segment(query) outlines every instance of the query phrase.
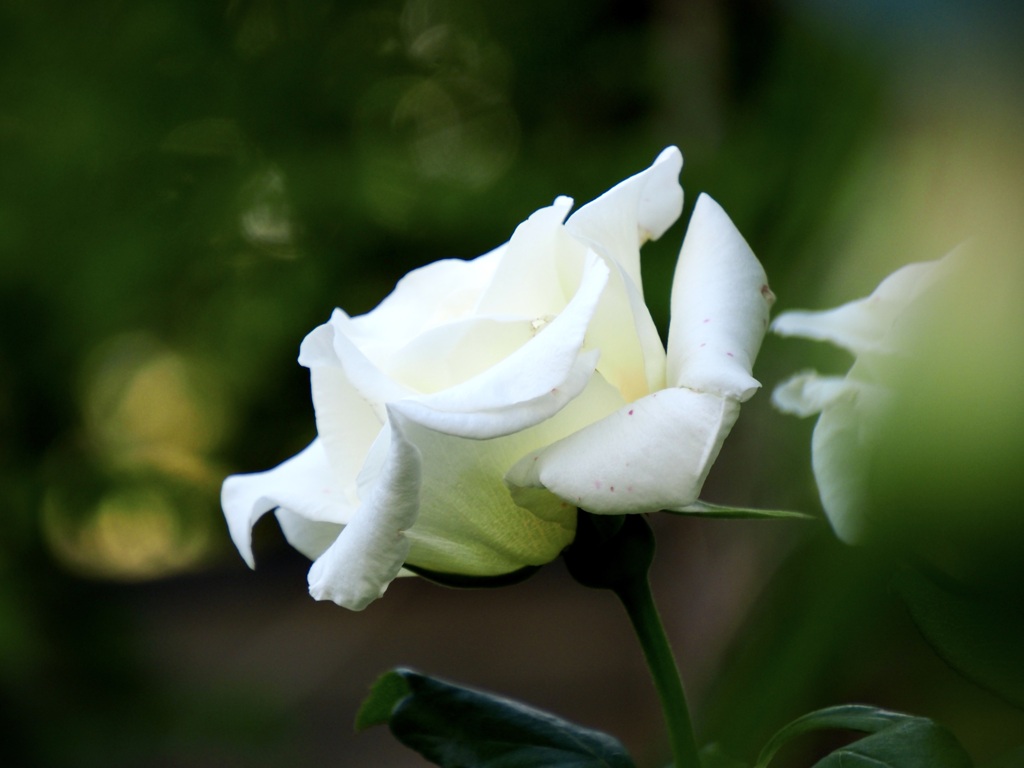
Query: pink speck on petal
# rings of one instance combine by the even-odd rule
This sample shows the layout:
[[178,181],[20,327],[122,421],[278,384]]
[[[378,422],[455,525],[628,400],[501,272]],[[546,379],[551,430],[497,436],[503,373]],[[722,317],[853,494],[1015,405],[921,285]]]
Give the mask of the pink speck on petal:
[[614,492],[615,491],[615,487],[614,486],[610,486],[609,489],[610,492]]
[[706,324],[710,322],[711,320],[711,318],[705,318],[703,321],[704,324]]
[[595,480],[593,484],[595,489],[601,489],[602,485],[601,481],[599,480]]
[[701,348],[706,347],[706,342],[702,342],[699,346]]
[[628,412],[628,415],[632,416],[634,413],[634,409],[630,409]]
[[731,352],[726,352],[727,356],[732,357],[734,357],[734,354]]

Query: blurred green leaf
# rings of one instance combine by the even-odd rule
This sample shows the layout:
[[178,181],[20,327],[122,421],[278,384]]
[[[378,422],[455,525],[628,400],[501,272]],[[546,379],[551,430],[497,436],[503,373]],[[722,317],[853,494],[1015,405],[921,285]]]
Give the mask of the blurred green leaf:
[[681,510],[664,510],[669,513],[674,514],[714,518],[737,519],[795,519],[814,520],[818,518],[806,513],[784,510],[770,510],[714,504],[698,500]]
[[949,731],[930,720],[922,718],[907,718],[906,720],[834,751],[815,764],[815,768],[971,768],[973,764],[968,755]]
[[928,719],[888,711],[865,705],[842,705],[816,711],[800,717],[785,726],[770,739],[759,755],[755,768],[766,768],[780,748],[792,739],[810,732],[828,729],[844,729],[864,732],[872,734],[836,750],[815,764],[815,768],[968,768],[973,765],[966,753],[949,731]]
[[634,764],[622,745],[611,736],[570,723],[547,713],[510,700],[468,689],[402,669],[397,669],[378,679],[357,717],[357,728],[388,721],[392,732],[399,741],[441,768],[533,768],[538,765],[559,768],[633,768]]
[[966,589],[955,591],[939,585],[916,570],[907,569],[897,576],[896,585],[916,624],[928,642],[949,665],[968,678],[1020,708],[1024,708],[1024,613],[1019,606]]

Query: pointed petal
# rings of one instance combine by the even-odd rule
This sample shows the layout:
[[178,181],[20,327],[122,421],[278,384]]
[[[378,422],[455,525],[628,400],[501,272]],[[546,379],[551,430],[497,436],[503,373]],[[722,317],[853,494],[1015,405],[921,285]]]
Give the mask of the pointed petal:
[[768,287],[764,270],[728,216],[714,200],[702,193],[697,202],[682,247],[673,283],[666,383],[746,401],[761,386],[750,374],[768,323],[769,310],[774,298]]
[[264,472],[230,476],[222,483],[221,502],[233,542],[249,567],[256,567],[251,544],[251,530],[261,516],[280,506],[310,520],[344,524],[352,514],[352,510],[336,487],[327,457],[319,440],[314,440],[306,449],[277,467]]
[[620,264],[637,288],[642,287],[639,249],[641,244],[650,239],[657,239],[677,220],[682,210],[683,192],[678,182],[678,177],[683,161],[680,151],[675,147],[669,147],[660,154],[651,167],[623,181],[572,215],[565,226],[572,235],[596,251]]
[[418,513],[421,481],[421,458],[419,450],[405,438],[401,415],[389,409],[390,438],[386,461],[371,492],[335,541],[313,564],[308,575],[310,593],[316,600],[329,600],[352,610],[361,610],[384,593],[387,587],[400,571],[408,553],[410,544],[405,532],[414,525]]
[[734,400],[686,389],[671,389],[658,392],[622,407],[607,417],[548,447],[528,454],[511,469],[506,477],[515,497],[525,503],[536,495],[529,490],[544,487],[563,499],[594,513],[620,514],[682,508],[696,501],[707,474],[738,414],[739,406]]
[[831,342],[858,355],[878,348],[900,315],[922,291],[938,277],[941,261],[907,264],[884,279],[870,296],[850,302],[834,309],[819,311],[789,311],[781,314],[772,322],[772,331],[777,334]]
[[556,315],[564,308],[576,289],[582,271],[585,248],[568,234],[563,223],[572,205],[572,199],[560,196],[552,206],[538,210],[517,227],[505,249],[491,279],[481,295],[474,311],[475,315],[516,315],[539,319]]
[[844,377],[821,376],[813,372],[806,372],[796,375],[779,384],[772,393],[772,401],[776,408],[782,412],[802,417],[806,417],[819,413],[842,398],[853,398],[858,388]]

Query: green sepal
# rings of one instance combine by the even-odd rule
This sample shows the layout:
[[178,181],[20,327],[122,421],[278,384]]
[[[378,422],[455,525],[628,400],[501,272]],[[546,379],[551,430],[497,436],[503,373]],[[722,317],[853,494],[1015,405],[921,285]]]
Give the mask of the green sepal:
[[355,718],[354,726],[355,732],[360,732],[368,728],[388,722],[395,707],[400,701],[411,694],[411,690],[404,676],[397,669],[381,675],[372,685],[369,694],[360,707]]
[[939,656],[962,675],[1001,697],[1014,706],[1024,709],[1024,610],[1009,599],[964,588],[943,586],[915,570],[906,569],[897,576],[896,586],[919,630]]
[[488,576],[481,576],[447,573],[434,571],[406,563],[402,566],[416,575],[442,586],[467,589],[474,588],[493,588],[513,585],[528,579],[540,570],[540,566],[527,566],[508,573]]
[[622,744],[609,735],[579,726],[523,704],[421,675],[407,669],[396,669],[378,679],[357,717],[357,727],[388,722],[392,733],[401,743],[417,752],[430,762],[443,768],[534,768],[539,765],[554,768],[636,768]]
[[819,520],[814,516],[803,512],[784,510],[772,510],[713,504],[713,503],[698,500],[680,510],[662,510],[670,514],[727,519],[786,519]]
[[618,590],[646,582],[647,574],[653,560],[655,544],[654,535],[643,515],[608,516],[592,514],[579,509],[575,539],[564,551],[562,555],[571,576],[579,583],[590,588]]
[[824,729],[841,729],[858,731],[870,734],[834,751],[815,764],[814,768],[972,768],[971,760],[952,734],[948,730],[929,719],[902,714],[862,705],[843,705],[815,711],[796,719],[781,729],[768,741],[755,764],[755,768],[766,768],[776,753],[785,743],[803,734]]

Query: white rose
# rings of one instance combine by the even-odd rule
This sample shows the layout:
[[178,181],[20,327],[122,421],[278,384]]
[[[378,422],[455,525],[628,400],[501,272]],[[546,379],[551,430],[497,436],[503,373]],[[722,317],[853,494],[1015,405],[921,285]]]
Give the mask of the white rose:
[[639,250],[644,241],[661,236],[682,212],[681,155],[675,147],[665,150],[650,168],[628,179],[566,219],[573,202],[562,196],[519,226],[508,243],[474,261],[442,260],[409,273],[375,310],[354,318],[340,310],[303,340],[298,361],[310,369],[318,436],[306,450],[270,471],[226,478],[221,499],[233,541],[252,567],[251,527],[262,514],[274,510],[288,542],[315,561],[309,573],[310,594],[358,611],[378,597],[405,566],[446,574],[492,577],[552,561],[574,537],[577,506],[595,513],[634,513],[683,508],[694,502],[742,403],[758,388],[750,371],[766,327],[771,296],[762,267],[723,210],[706,195],[698,199],[678,261],[671,299],[672,316],[667,355],[642,296]]
[[838,537],[849,543],[883,540],[889,548],[900,542],[940,562],[958,558],[960,568],[974,557],[976,570],[995,569],[1004,546],[1014,551],[1006,560],[1019,568],[1019,546],[1024,528],[1019,501],[1024,491],[1020,457],[1024,454],[1024,343],[1024,306],[1019,299],[1024,282],[1024,267],[1016,241],[988,236],[962,245],[939,260],[906,265],[883,280],[870,296],[821,312],[782,312],[771,327],[778,334],[832,342],[856,356],[846,376],[822,376],[813,372],[802,373],[778,386],[772,400],[783,411],[803,416],[820,414],[812,436],[812,466],[824,509]]
[[812,371],[797,374],[779,385],[772,394],[773,404],[782,411],[803,417],[820,414],[812,435],[812,467],[825,513],[839,538],[849,543],[864,539],[867,520],[870,465],[890,422],[896,380],[895,369],[919,344],[907,339],[920,323],[912,310],[921,297],[950,269],[953,253],[941,260],[906,265],[884,279],[870,296],[824,311],[785,311],[774,320],[771,327],[776,334],[830,342],[851,352],[856,358],[846,376],[824,376]]

